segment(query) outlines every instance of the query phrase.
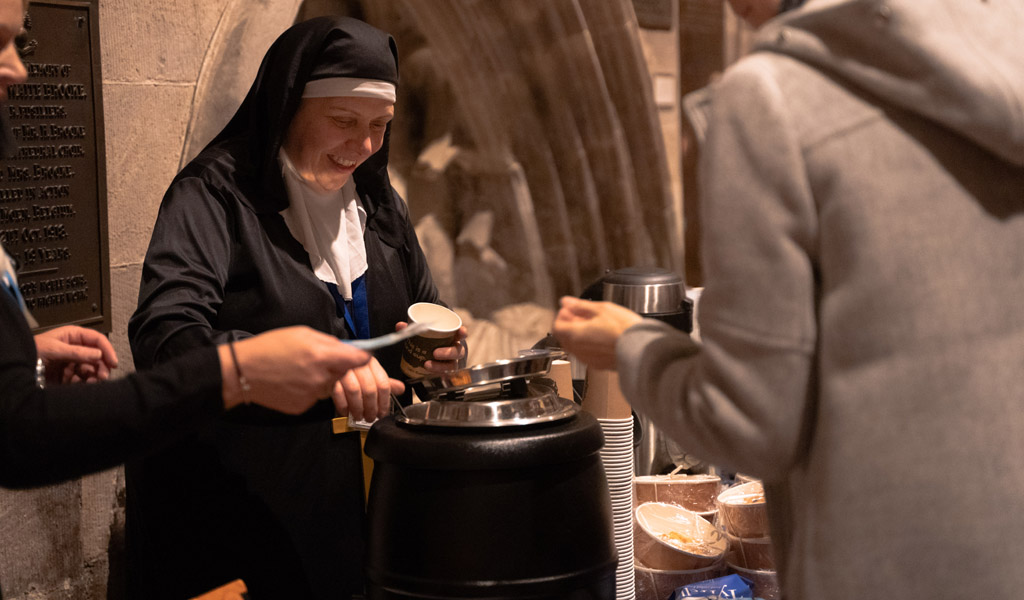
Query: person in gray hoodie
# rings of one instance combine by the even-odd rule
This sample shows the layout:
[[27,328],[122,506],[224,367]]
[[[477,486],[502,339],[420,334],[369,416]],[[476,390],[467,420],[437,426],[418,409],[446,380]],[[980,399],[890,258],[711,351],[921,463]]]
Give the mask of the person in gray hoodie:
[[[715,89],[701,164],[704,289],[698,312],[700,342],[616,305],[564,298],[553,329],[564,348],[593,367],[617,368],[623,391],[634,407],[689,451],[709,461],[765,480],[786,600],[888,598],[1010,598],[1024,590],[1024,510],[1024,245],[1024,2],[1001,0],[812,0],[760,26],[754,51],[727,70]],[[730,0],[738,12],[759,1]]]

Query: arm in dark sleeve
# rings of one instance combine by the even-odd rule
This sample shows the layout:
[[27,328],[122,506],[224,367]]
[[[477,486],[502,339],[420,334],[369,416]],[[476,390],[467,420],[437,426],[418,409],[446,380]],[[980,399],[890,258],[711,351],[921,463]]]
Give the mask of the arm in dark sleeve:
[[195,177],[185,177],[174,182],[163,199],[144,263],[137,310],[129,321],[128,334],[136,366],[148,367],[193,348],[225,341],[227,333],[213,330],[222,301],[229,268],[231,244],[229,216],[223,204],[203,180]]
[[109,468],[167,444],[207,422],[222,412],[220,365],[215,347],[200,349],[156,369],[107,382],[38,388],[35,384],[35,347],[31,333],[13,302],[4,297],[0,302],[0,461],[0,486],[20,488],[52,484]]

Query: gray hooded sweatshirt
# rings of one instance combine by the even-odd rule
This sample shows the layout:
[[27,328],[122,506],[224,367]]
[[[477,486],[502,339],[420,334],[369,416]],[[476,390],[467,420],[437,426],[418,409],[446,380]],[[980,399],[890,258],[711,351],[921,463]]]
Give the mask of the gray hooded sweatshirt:
[[627,330],[616,346],[622,389],[633,405],[688,451],[714,463],[765,479],[786,600],[890,598],[1010,598],[1024,590],[1024,3],[1020,0],[815,0],[762,26],[755,51],[730,68],[716,87],[701,164],[704,285],[698,312],[700,344],[649,319]]

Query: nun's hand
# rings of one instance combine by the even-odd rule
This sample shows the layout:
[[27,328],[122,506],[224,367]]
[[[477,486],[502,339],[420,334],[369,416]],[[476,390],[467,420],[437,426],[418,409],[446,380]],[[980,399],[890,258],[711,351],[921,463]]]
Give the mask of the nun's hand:
[[[467,354],[466,338],[468,337],[468,330],[465,326],[461,326],[456,333],[451,345],[435,349],[431,360],[426,360],[423,366],[431,372],[442,373],[460,368]],[[401,331],[408,327],[408,322],[401,321],[396,324],[396,331]]]
[[423,366],[431,372],[442,373],[460,368],[461,361],[466,358],[467,350],[465,341],[468,336],[468,331],[465,326],[461,326],[457,332],[453,341],[452,345],[438,348],[434,350],[432,359],[425,362]]
[[387,374],[376,358],[371,358],[367,365],[349,370],[336,384],[332,396],[338,414],[349,417],[354,420],[363,420],[371,422],[390,413],[390,395],[404,393],[404,384],[397,380],[389,378]]

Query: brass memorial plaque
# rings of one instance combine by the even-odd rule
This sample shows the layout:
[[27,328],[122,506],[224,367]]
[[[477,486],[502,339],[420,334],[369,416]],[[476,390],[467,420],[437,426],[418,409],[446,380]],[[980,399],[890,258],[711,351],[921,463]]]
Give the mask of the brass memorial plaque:
[[8,101],[3,103],[4,123],[12,146],[7,148],[0,169],[0,239],[8,253],[16,259],[21,292],[42,330],[64,324],[77,324],[110,332],[110,296],[99,40],[96,5],[87,1],[42,1],[29,3],[23,36],[17,42],[29,75],[26,83],[8,86]]

